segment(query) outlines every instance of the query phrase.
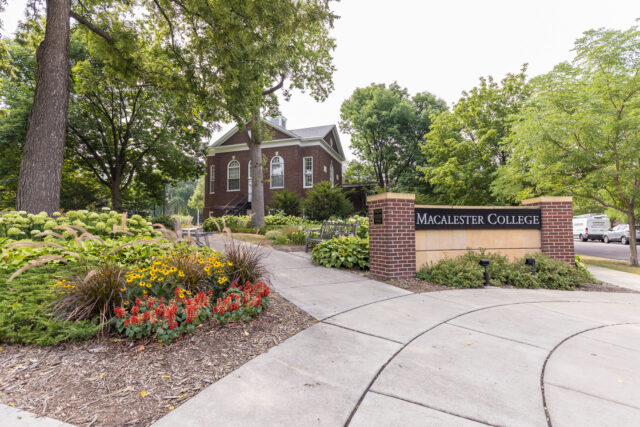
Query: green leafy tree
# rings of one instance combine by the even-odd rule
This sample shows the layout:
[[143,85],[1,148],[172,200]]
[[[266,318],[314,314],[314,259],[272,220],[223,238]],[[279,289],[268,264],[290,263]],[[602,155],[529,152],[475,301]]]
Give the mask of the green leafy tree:
[[510,148],[508,144],[511,128],[510,116],[519,112],[529,95],[530,89],[526,79],[526,66],[517,74],[508,74],[499,84],[490,77],[480,79],[480,85],[469,92],[464,92],[462,98],[454,105],[453,110],[442,113],[435,120],[422,147],[427,163],[417,169],[424,174],[424,179],[431,185],[434,193],[433,198],[435,202],[456,205],[482,205],[501,204],[507,201],[503,196],[494,194],[491,183],[496,179],[499,168],[507,164],[510,157]]
[[428,92],[420,93],[410,99],[407,89],[401,88],[396,82],[388,86],[384,84],[372,84],[368,87],[356,89],[349,99],[345,100],[341,107],[341,130],[351,134],[351,146],[362,165],[372,168],[379,186],[384,188],[401,183],[402,187],[411,188],[415,187],[415,166],[423,163],[424,156],[420,149],[419,144],[431,125],[431,116],[446,109],[446,103]]
[[203,107],[208,120],[222,109],[226,117],[235,121],[241,129],[250,121],[252,130],[249,144],[252,169],[252,225],[264,226],[264,213],[263,176],[261,146],[265,131],[260,120],[263,112],[273,115],[278,111],[276,93],[281,90],[287,100],[293,88],[308,92],[314,99],[324,100],[333,88],[332,79],[333,68],[331,54],[335,44],[329,33],[335,18],[326,0],[256,0],[252,1],[222,0],[214,2],[204,2],[200,0],[155,0],[153,12],[150,17],[154,27],[168,42],[159,43],[157,49],[162,52],[170,67],[163,63],[158,68],[160,73],[174,72],[170,84],[180,90],[195,95]]
[[195,188],[188,202],[188,207],[195,211],[196,211],[196,217],[199,217],[199,212],[203,211],[204,205],[204,196],[205,180],[205,176],[201,176],[198,180]]
[[274,194],[272,203],[269,208],[283,211],[286,215],[299,216],[301,212],[301,204],[300,199],[297,194],[293,192],[286,189],[282,189],[284,190],[279,191]]
[[[195,109],[189,110],[189,114],[182,114],[176,97],[167,91],[134,79],[124,80],[112,72],[108,66],[87,52],[87,59],[78,61],[72,71],[74,86],[69,113],[67,150],[69,155],[75,157],[79,165],[94,175],[99,182],[110,189],[112,209],[122,210],[122,195],[129,187],[135,178],[142,183],[156,172],[170,177],[175,181],[194,178],[201,173],[200,159],[205,155],[206,145],[203,138],[206,132]],[[184,209],[193,189],[193,184],[183,204]]]
[[[572,194],[580,200],[590,200],[604,207],[624,213],[632,227],[636,224],[640,195],[640,32],[636,26],[625,31],[601,29],[587,31],[575,44],[576,57],[572,63],[560,63],[551,72],[533,79],[534,95],[514,124],[513,145],[513,157],[518,160],[515,172],[527,175],[534,187],[532,192],[541,193]],[[630,232],[631,248],[630,261],[632,265],[638,265],[635,234]]]
[[343,193],[340,187],[332,187],[329,181],[324,181],[314,185],[314,188],[308,191],[307,195],[303,202],[303,206],[305,215],[314,220],[326,220],[333,216],[344,218],[353,212],[353,206]]

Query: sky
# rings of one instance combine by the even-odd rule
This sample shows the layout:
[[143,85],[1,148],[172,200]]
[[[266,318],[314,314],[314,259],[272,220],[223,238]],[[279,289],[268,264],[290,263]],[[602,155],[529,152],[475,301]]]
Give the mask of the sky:
[[[374,83],[391,83],[396,81],[412,93],[428,91],[443,99],[451,106],[463,92],[476,86],[480,77],[491,75],[499,81],[508,72],[518,72],[524,62],[529,64],[528,75],[533,76],[549,71],[556,63],[571,60],[574,41],[586,30],[600,27],[626,29],[635,24],[640,15],[640,2],[621,0],[541,0],[524,2],[520,0],[393,0],[343,0],[332,5],[339,18],[332,33],[338,45],[334,53],[334,63],[337,69],[333,77],[335,88],[327,100],[319,104],[306,94],[295,91],[290,101],[281,103],[281,112],[288,119],[287,127],[291,129],[339,123],[340,106],[356,89]],[[11,33],[24,11],[25,0],[10,0],[3,18],[6,33]],[[339,133],[348,159],[352,159],[348,134]],[[232,126],[223,124],[223,131],[213,136],[219,136]]]

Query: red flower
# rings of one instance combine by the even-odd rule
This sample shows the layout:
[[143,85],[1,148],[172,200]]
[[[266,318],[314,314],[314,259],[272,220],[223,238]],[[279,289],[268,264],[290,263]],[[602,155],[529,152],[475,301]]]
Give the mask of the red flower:
[[124,326],[127,327],[128,327],[130,323],[129,319],[125,319],[124,322]]
[[125,312],[125,310],[121,307],[115,307],[115,313],[116,317],[121,318],[124,316]]
[[139,298],[136,298],[135,302],[136,306],[140,306],[142,302],[143,301]]
[[138,306],[134,306],[131,311],[131,312],[133,315],[137,315],[139,312],[139,308]]
[[130,319],[130,323],[133,325],[137,324],[138,323],[138,319],[137,316],[133,315],[132,315]]
[[147,312],[144,312],[143,317],[143,321],[146,322],[149,320],[150,316],[150,312],[149,311],[145,311]]

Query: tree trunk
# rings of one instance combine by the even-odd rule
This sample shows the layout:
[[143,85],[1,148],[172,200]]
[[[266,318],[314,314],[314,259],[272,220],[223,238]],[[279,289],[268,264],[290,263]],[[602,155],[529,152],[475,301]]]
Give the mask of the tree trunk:
[[252,128],[249,146],[251,164],[252,186],[252,199],[251,203],[253,215],[252,218],[252,227],[260,227],[264,226],[265,211],[264,200],[263,171],[261,147],[262,139],[262,128],[260,118],[260,113],[259,111],[252,116],[251,128]]
[[122,194],[120,188],[119,182],[113,182],[110,189],[111,195],[111,200],[112,210],[120,212],[122,211]]
[[45,37],[37,49],[36,54],[38,68],[33,105],[29,116],[27,132],[22,156],[16,204],[16,209],[34,213],[44,211],[50,214],[59,210],[61,178],[69,98],[69,68],[70,0],[48,0],[47,5]]
[[635,230],[636,230],[635,223],[636,219],[635,214],[633,207],[627,212],[629,228],[630,262],[632,266],[639,266],[637,250],[637,245],[636,247],[637,242]]

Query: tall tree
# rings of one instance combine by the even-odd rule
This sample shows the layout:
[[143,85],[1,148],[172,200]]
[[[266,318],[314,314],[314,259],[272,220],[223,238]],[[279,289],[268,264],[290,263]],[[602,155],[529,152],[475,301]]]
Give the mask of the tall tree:
[[187,109],[185,114],[180,104],[184,104],[184,99],[180,101],[170,92],[135,79],[123,80],[100,61],[91,56],[91,51],[88,58],[77,63],[73,68],[74,88],[69,116],[67,149],[70,155],[77,158],[77,163],[95,176],[97,180],[110,189],[112,209],[122,210],[122,196],[136,178],[140,183],[155,173],[160,173],[176,181],[196,178],[202,171],[201,159],[205,155],[206,147],[203,137],[207,135],[195,108]]
[[505,203],[503,199],[492,192],[492,184],[496,177],[498,169],[506,164],[511,152],[507,144],[511,129],[510,116],[519,112],[528,97],[530,90],[526,80],[526,65],[520,73],[507,75],[500,83],[494,81],[492,77],[480,78],[480,85],[472,89],[469,93],[464,92],[462,97],[454,106],[451,112],[447,111],[437,117],[422,147],[426,156],[426,165],[418,167],[427,182],[432,185],[435,200],[440,203],[462,205],[487,205]]
[[404,187],[413,189],[416,164],[423,164],[423,156],[419,145],[431,124],[431,116],[446,109],[446,103],[427,92],[420,93],[411,98],[407,90],[392,82],[388,87],[384,84],[372,84],[368,87],[356,89],[349,99],[345,100],[341,107],[341,129],[351,135],[351,146],[360,161],[372,167],[379,186],[385,188],[398,185],[401,180]]
[[261,148],[264,132],[261,117],[264,112],[272,116],[277,110],[276,91],[282,91],[285,99],[289,98],[292,89],[307,91],[317,100],[323,100],[332,89],[332,60],[330,52],[336,44],[328,34],[335,18],[327,0],[255,0],[250,2],[241,0],[222,0],[214,2],[205,2],[198,0],[153,0],[154,12],[150,17],[154,26],[169,41],[161,46],[174,72],[172,86],[196,95],[202,104],[206,119],[210,120],[209,114],[222,109],[228,119],[233,120],[242,128],[251,121],[250,156],[252,160],[252,195],[253,225],[264,225],[263,177]]
[[[617,210],[625,214],[632,231],[637,220],[636,212],[640,204],[640,31],[637,26],[625,31],[600,29],[587,31],[575,44],[576,57],[572,63],[560,63],[551,72],[533,79],[534,94],[514,125],[514,158],[519,162],[512,172],[527,175],[537,193],[571,193],[579,199],[594,201],[604,207]],[[638,265],[635,233],[631,232],[630,261],[632,265]]]

